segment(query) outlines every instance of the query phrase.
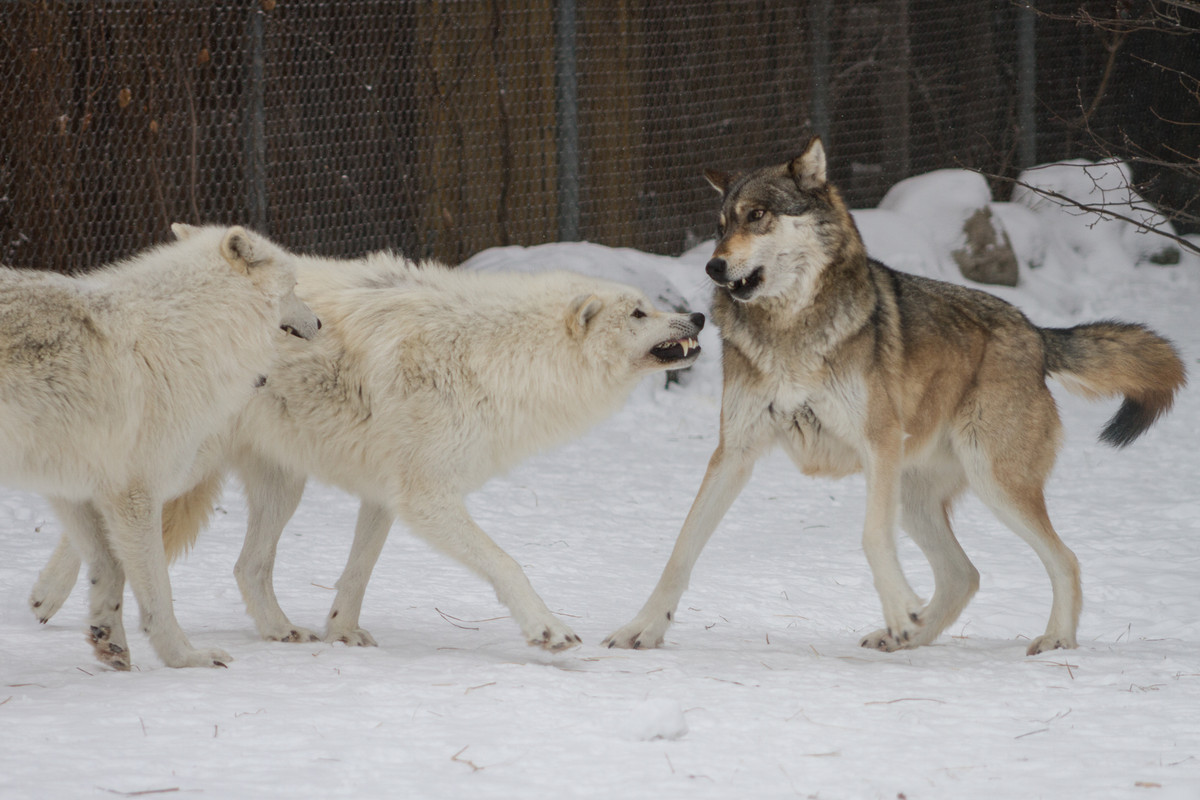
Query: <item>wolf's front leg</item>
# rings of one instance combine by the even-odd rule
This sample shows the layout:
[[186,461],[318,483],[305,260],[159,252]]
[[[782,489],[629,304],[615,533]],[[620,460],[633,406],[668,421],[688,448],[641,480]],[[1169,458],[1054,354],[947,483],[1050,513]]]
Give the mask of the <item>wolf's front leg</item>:
[[421,492],[420,501],[404,506],[403,518],[413,532],[491,582],[501,603],[509,609],[529,644],[551,651],[560,651],[578,646],[581,641],[571,628],[554,616],[532,587],[520,566],[492,540],[472,519],[460,497]]
[[904,575],[897,551],[895,534],[900,498],[901,429],[897,422],[877,434],[870,453],[864,459],[867,481],[867,504],[863,538],[863,546],[882,605],[886,628],[865,636],[859,643],[864,647],[889,651],[916,646],[919,642],[923,621],[920,614],[923,605]]
[[217,648],[199,649],[192,646],[180,627],[173,611],[172,597],[162,536],[162,498],[137,486],[97,501],[111,547],[124,570],[139,605],[142,625],[159,657],[170,667],[223,667],[232,660],[228,653]]
[[636,618],[603,640],[604,646],[636,649],[658,647],[673,620],[679,601],[689,582],[691,573],[702,550],[718,524],[749,480],[757,454],[756,450],[741,448],[731,451],[722,443],[712,455],[704,479],[678,537],[672,553],[656,587]]
[[[79,552],[71,542],[69,535],[65,531],[49,560],[40,573],[29,598],[29,606],[40,623],[47,623],[57,612],[67,599],[77,580],[81,564]],[[65,522],[59,512],[60,521]]]
[[359,627],[360,612],[367,584],[386,540],[394,518],[386,508],[370,501],[362,500],[356,526],[355,535],[346,567],[337,582],[337,593],[329,614],[324,639],[328,641],[340,641],[353,646],[375,646],[376,642],[369,632]]

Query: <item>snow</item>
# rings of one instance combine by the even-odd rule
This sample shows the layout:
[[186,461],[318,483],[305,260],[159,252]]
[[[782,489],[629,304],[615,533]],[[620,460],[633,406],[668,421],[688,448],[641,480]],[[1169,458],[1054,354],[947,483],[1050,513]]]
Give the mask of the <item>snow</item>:
[[[1041,212],[1043,225],[1054,229],[1054,238],[1083,258],[1100,251],[1114,251],[1128,254],[1136,264],[1148,262],[1170,247],[1162,237],[1147,235],[1146,227],[1173,234],[1174,227],[1133,189],[1128,165],[1117,160],[1093,162],[1078,159],[1033,167],[1019,175],[1013,193],[1013,202]],[[1071,203],[1106,209],[1127,218],[1121,219],[1082,212]]]
[[[719,342],[711,325],[701,341],[707,352],[680,385],[647,380],[623,410],[584,438],[531,460],[469,498],[476,520],[523,565],[540,594],[586,641],[561,655],[528,648],[486,584],[399,529],[390,537],[367,593],[362,619],[379,648],[257,641],[231,575],[247,513],[236,485],[228,487],[217,520],[187,559],[171,567],[177,613],[194,644],[224,647],[236,657],[225,671],[163,668],[134,624],[129,624],[135,672],[102,670],[84,641],[85,593],[80,586],[54,620],[40,627],[26,607],[27,592],[58,538],[59,526],[40,497],[0,489],[0,798],[150,796],[160,793],[219,798],[909,798],[1194,798],[1200,796],[1200,499],[1196,486],[1200,400],[1186,389],[1173,412],[1125,452],[1100,446],[1095,436],[1116,403],[1091,404],[1057,391],[1068,435],[1048,491],[1052,519],[1081,561],[1085,596],[1079,649],[1025,657],[1026,642],[1043,629],[1051,600],[1048,580],[1034,553],[971,498],[957,509],[954,528],[982,575],[982,588],[963,615],[934,646],[891,654],[862,650],[856,641],[881,623],[879,607],[859,541],[864,502],[863,481],[806,479],[779,454],[766,457],[707,547],[663,649],[636,652],[602,649],[598,642],[635,614],[657,580],[716,443],[720,403]],[[1144,322],[1175,341],[1194,371],[1200,346],[1194,311],[1200,298],[1200,258],[1186,254],[1176,267],[1144,265],[1136,242],[1096,226],[1066,229],[1058,209],[1023,205],[1005,221],[1015,246],[1041,247],[1039,266],[1000,294],[1045,326],[1112,317]],[[319,628],[349,547],[357,502],[336,490],[313,485],[283,537],[274,581],[282,604],[296,623]],[[702,310],[707,306],[706,246],[673,259],[585,244],[491,250],[472,260],[477,268],[565,267],[627,280]],[[899,267],[942,277],[944,248],[891,209],[856,213],[873,256]],[[930,573],[912,542],[901,538],[901,556],[918,592],[930,592]]]

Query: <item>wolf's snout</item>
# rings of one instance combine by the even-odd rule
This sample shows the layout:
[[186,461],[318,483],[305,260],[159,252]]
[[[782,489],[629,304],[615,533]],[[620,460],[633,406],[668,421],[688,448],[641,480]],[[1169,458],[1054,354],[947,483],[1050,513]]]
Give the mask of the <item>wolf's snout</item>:
[[715,282],[723,284],[728,282],[727,277],[727,262],[722,258],[713,258],[706,264],[706,271],[710,278]]
[[702,330],[705,324],[705,316],[701,313],[695,312],[690,314],[689,321],[696,327],[697,331]]
[[320,319],[314,316],[310,321],[308,320],[294,324],[290,323],[284,323],[280,325],[281,329],[291,335],[306,340],[312,339],[315,334],[323,327]]

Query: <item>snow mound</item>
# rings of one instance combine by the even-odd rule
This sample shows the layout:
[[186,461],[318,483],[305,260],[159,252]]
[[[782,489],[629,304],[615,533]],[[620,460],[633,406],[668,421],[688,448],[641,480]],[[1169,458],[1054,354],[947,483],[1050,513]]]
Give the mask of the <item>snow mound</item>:
[[[1151,230],[1174,234],[1174,228],[1167,219],[1133,189],[1129,165],[1113,160],[1094,162],[1082,159],[1036,166],[1021,173],[1011,200],[1038,213],[1043,226],[1053,232],[1052,237],[1083,258],[1116,250],[1127,255],[1136,264],[1149,262],[1176,263],[1179,257],[1178,249],[1152,234]],[[1129,219],[1117,219],[1099,214],[1099,208]],[[1080,205],[1098,210],[1094,211],[1081,210]]]
[[682,706],[678,700],[669,698],[652,698],[643,702],[631,710],[625,724],[625,731],[629,738],[641,741],[666,740],[679,740],[687,734],[689,729]]

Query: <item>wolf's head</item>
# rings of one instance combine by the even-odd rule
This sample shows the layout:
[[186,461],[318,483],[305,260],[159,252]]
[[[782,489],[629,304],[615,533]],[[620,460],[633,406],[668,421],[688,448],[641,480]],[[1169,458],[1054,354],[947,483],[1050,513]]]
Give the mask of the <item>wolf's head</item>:
[[675,370],[690,366],[699,356],[701,349],[697,338],[705,323],[705,315],[698,313],[662,311],[655,307],[646,295],[634,287],[593,279],[588,292],[577,295],[568,306],[567,327],[571,338],[581,344],[584,351],[600,362],[615,364],[634,375],[663,370]]
[[220,253],[233,269],[263,287],[279,304],[281,329],[292,335],[305,340],[312,339],[321,327],[321,323],[312,310],[295,296],[295,256],[265,237],[239,226],[225,228],[221,226],[194,226],[178,222],[171,225],[172,232],[180,242],[203,236],[220,237]]
[[806,303],[812,300],[822,270],[848,246],[861,246],[859,235],[838,191],[826,181],[826,157],[820,138],[813,137],[802,154],[783,164],[737,175],[706,170],[706,178],[723,197],[718,223],[718,242],[706,270],[711,279],[733,299],[745,303],[764,298],[787,296],[792,301]]

